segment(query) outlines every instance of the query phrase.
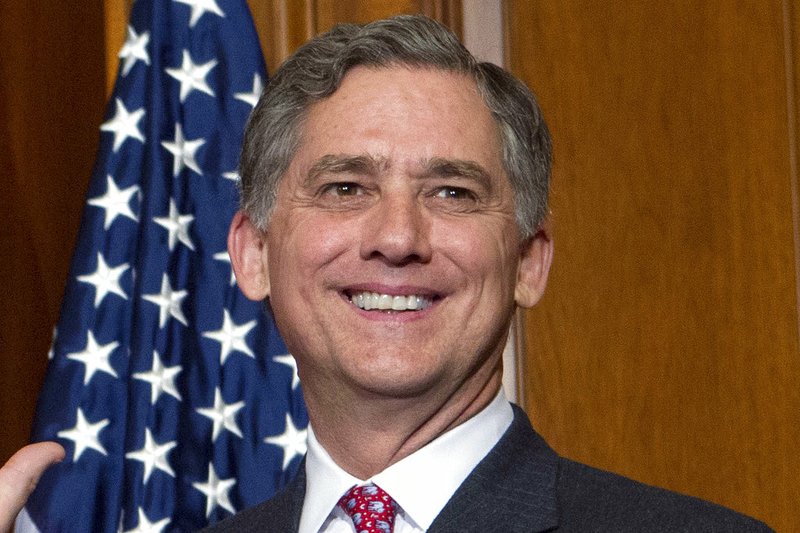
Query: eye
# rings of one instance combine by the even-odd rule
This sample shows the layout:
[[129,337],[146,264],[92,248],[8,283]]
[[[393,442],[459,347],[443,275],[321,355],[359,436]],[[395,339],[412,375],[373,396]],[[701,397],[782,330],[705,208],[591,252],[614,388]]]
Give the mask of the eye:
[[350,182],[342,182],[338,183],[333,183],[326,186],[323,193],[335,196],[354,196],[364,194],[363,188],[358,184]]
[[453,200],[475,200],[476,198],[473,192],[465,188],[448,186],[446,187],[441,187],[436,191],[434,196],[437,198]]

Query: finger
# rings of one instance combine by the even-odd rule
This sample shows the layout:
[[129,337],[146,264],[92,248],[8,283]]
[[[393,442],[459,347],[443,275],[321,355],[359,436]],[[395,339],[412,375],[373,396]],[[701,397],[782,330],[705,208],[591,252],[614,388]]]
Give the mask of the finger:
[[34,489],[39,479],[45,470],[53,464],[61,461],[65,455],[64,448],[54,442],[42,442],[26,446],[13,455],[0,470],[0,531],[9,531],[17,515]]

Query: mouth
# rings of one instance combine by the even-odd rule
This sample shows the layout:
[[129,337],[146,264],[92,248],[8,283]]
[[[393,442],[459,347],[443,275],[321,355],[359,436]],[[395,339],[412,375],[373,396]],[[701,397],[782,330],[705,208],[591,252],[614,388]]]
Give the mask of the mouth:
[[384,311],[407,312],[421,311],[431,306],[437,298],[436,296],[414,294],[400,295],[394,295],[383,293],[379,293],[368,291],[346,291],[345,296],[351,303],[360,309]]

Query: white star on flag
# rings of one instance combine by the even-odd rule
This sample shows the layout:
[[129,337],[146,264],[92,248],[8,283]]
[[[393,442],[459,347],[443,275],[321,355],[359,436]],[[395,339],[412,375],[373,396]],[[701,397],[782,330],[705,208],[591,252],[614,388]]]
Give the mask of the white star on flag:
[[234,94],[235,98],[248,104],[252,107],[255,107],[263,91],[264,86],[261,78],[258,74],[254,74],[252,89],[250,93],[243,92]]
[[105,261],[101,253],[97,252],[97,265],[96,269],[93,273],[76,277],[81,282],[93,285],[95,289],[94,307],[98,308],[107,294],[112,293],[117,295],[127,300],[127,296],[120,286],[120,278],[129,267],[129,264],[125,263],[112,268]]
[[231,171],[230,172],[226,172],[221,175],[226,179],[236,182],[240,181],[240,177],[237,171]]
[[139,121],[144,117],[145,113],[144,107],[129,113],[123,102],[120,98],[115,98],[116,110],[114,117],[104,123],[100,127],[101,131],[108,131],[114,133],[113,151],[116,152],[119,148],[129,137],[142,142],[144,145],[145,139],[138,126]]
[[130,452],[125,455],[126,458],[142,462],[144,466],[144,484],[147,484],[154,468],[160,470],[175,478],[175,474],[168,462],[166,456],[176,445],[176,441],[171,441],[161,445],[158,444],[153,438],[150,428],[145,428],[145,442],[142,448],[133,452]]
[[213,97],[216,95],[207,83],[205,79],[208,74],[217,64],[217,60],[213,59],[201,65],[194,63],[188,51],[184,49],[181,68],[169,68],[165,69],[168,75],[179,81],[181,86],[180,91],[180,100],[182,104],[188,95],[195,89]]
[[292,378],[292,389],[298,386],[300,382],[295,359],[290,354],[286,354],[273,357],[273,361],[287,366],[291,369],[293,373]]
[[85,365],[85,371],[83,384],[87,385],[97,371],[102,371],[116,378],[119,376],[111,366],[109,360],[111,354],[119,345],[118,340],[104,345],[97,343],[92,330],[88,330],[86,347],[83,351],[72,353],[66,356],[68,359],[80,362]]
[[196,161],[196,153],[198,149],[204,145],[206,141],[201,138],[193,140],[188,140],[184,137],[181,124],[176,122],[175,127],[175,138],[173,142],[162,141],[161,145],[173,155],[173,176],[177,177],[185,166],[202,176],[202,171]]
[[177,291],[173,290],[170,283],[166,272],[162,277],[160,293],[146,294],[141,297],[146,300],[159,306],[159,327],[163,328],[166,323],[168,315],[176,319],[184,325],[188,327],[188,322],[180,307],[183,300],[188,294],[186,290]]
[[193,487],[205,494],[207,499],[206,506],[206,517],[209,517],[212,511],[218,506],[235,515],[235,510],[229,499],[229,492],[236,483],[234,478],[223,480],[218,477],[213,467],[213,463],[209,463],[208,470],[208,479],[206,483],[193,483]]
[[210,12],[224,18],[226,14],[220,9],[215,0],[174,0],[176,1],[191,6],[191,11],[190,28],[194,27],[202,15],[207,12]]
[[254,354],[247,344],[245,339],[247,335],[256,325],[257,321],[253,320],[240,325],[235,324],[231,318],[228,310],[224,308],[223,324],[220,330],[204,332],[203,336],[221,343],[220,360],[220,365],[224,364],[229,354],[233,351],[240,351],[253,358],[255,358]]
[[133,213],[130,207],[130,199],[141,190],[137,185],[133,185],[125,189],[119,189],[116,184],[111,175],[107,175],[107,185],[106,192],[102,195],[88,200],[88,204],[94,206],[99,207],[105,210],[104,229],[108,229],[118,216],[124,216],[129,218],[134,221],[138,221],[138,217]]
[[138,524],[134,529],[126,530],[125,533],[161,533],[168,524],[169,526],[170,520],[168,517],[155,522],[150,522],[142,508],[138,508]]
[[82,410],[78,407],[76,425],[71,429],[59,431],[57,435],[62,438],[70,440],[74,442],[73,463],[77,462],[83,453],[88,447],[99,452],[103,455],[107,455],[106,450],[99,441],[99,432],[105,428],[109,423],[109,419],[104,419],[91,425],[87,420]]
[[274,445],[279,446],[283,448],[283,459],[282,468],[285,470],[295,456],[303,456],[307,450],[307,429],[299,430],[294,424],[290,415],[286,413],[286,424],[284,433],[280,435],[265,438],[264,442]]
[[172,251],[177,241],[181,242],[191,250],[195,249],[192,241],[188,233],[188,227],[193,222],[195,217],[192,215],[183,215],[179,213],[174,200],[171,197],[169,207],[169,215],[166,217],[153,217],[154,222],[168,230],[168,242],[169,250]]
[[215,388],[214,406],[210,408],[200,408],[196,409],[197,412],[213,421],[212,438],[212,442],[216,440],[222,428],[227,430],[239,437],[243,438],[242,433],[235,419],[236,414],[245,406],[245,402],[241,401],[231,404],[226,404],[223,399],[219,387]]
[[130,71],[137,61],[143,61],[146,65],[150,65],[149,55],[146,49],[150,39],[150,33],[146,31],[141,34],[137,34],[133,26],[127,25],[127,39],[118,55],[119,58],[124,60],[123,65],[122,76],[126,76]]
[[232,268],[230,268],[231,260],[230,262],[230,257],[227,251],[223,251],[213,255],[213,259],[224,262],[228,264],[230,269],[230,278],[229,283],[232,287],[235,283],[235,275]]
[[144,381],[149,383],[151,387],[151,405],[155,405],[161,394],[166,392],[181,402],[182,398],[175,384],[175,378],[182,370],[181,366],[165,367],[163,364],[158,353],[154,351],[151,371],[134,373],[132,378]]

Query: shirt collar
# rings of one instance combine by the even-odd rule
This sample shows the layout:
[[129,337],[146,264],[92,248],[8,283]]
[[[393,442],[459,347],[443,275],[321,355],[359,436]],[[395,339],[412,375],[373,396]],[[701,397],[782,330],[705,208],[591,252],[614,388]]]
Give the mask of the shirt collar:
[[341,469],[328,454],[317,440],[310,426],[308,433],[308,452],[306,460],[306,492],[300,523],[300,532],[317,532],[326,520],[342,495],[354,485],[372,481],[390,494],[400,507],[407,520],[413,522],[423,530],[427,530],[463,481],[500,439],[513,420],[513,412],[502,390],[493,401],[475,416],[438,437],[414,453],[392,465],[369,480],[360,480]]

